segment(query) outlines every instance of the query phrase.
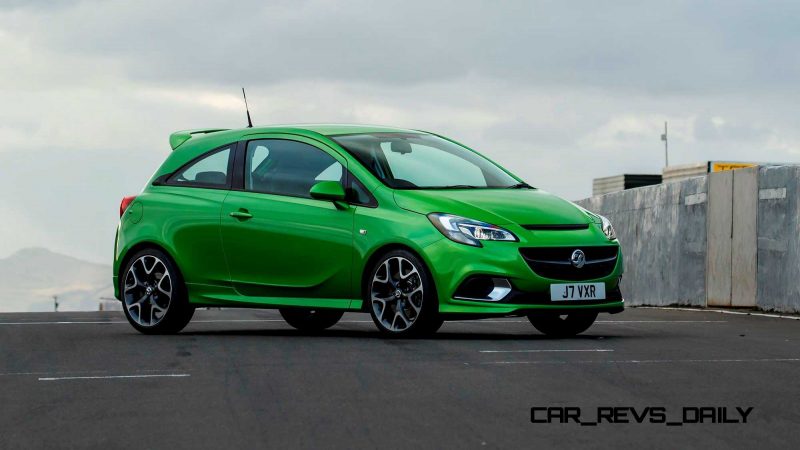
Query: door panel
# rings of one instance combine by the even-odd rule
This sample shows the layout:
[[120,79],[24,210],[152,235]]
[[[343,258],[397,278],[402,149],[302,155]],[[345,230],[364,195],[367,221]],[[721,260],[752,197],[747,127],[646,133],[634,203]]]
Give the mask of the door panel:
[[241,295],[265,297],[301,297],[350,298],[350,276],[353,247],[352,229],[354,207],[339,211],[333,202],[249,192],[231,192],[225,201],[222,217],[222,232],[224,245],[234,287]]
[[242,162],[244,190],[231,191],[223,204],[221,222],[223,245],[234,288],[242,295],[264,303],[252,297],[272,297],[275,304],[287,304],[279,299],[293,298],[350,299],[352,293],[351,278],[353,251],[353,220],[355,208],[342,204],[337,207],[333,202],[309,198],[308,190],[318,181],[327,180],[343,181],[346,171],[346,162],[341,156],[324,151],[311,143],[282,138],[278,139],[253,139],[247,143],[245,156]]

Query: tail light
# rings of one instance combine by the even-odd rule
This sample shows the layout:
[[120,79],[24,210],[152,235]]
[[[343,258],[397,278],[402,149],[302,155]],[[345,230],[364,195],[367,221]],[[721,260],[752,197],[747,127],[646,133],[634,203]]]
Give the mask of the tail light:
[[128,196],[123,198],[120,204],[119,213],[121,218],[124,213],[128,207],[136,198],[136,196]]

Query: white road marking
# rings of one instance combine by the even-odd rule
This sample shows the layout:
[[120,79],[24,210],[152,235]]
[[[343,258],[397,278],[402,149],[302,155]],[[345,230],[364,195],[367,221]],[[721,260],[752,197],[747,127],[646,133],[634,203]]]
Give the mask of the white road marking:
[[175,378],[190,377],[190,374],[146,374],[144,375],[119,375],[97,376],[82,376],[60,377],[41,377],[37,379],[40,381],[51,381],[74,380],[87,380],[110,379],[127,379],[150,378]]
[[[207,323],[246,322],[286,322],[282,319],[216,319],[214,320],[193,320],[189,323]],[[375,323],[371,320],[341,320],[336,323]]]
[[522,350],[480,350],[479,353],[539,353],[562,352],[613,352],[613,349],[524,349]]
[[[0,325],[56,325],[79,324],[127,324],[130,322],[124,321],[41,321],[37,322],[0,322]],[[191,323],[226,323],[249,322],[284,322],[284,319],[218,319],[216,320],[192,320]],[[368,323],[372,321],[364,321]]]
[[696,312],[712,312],[724,314],[740,315],[773,318],[778,318],[796,320],[800,320],[800,315],[786,315],[765,313],[761,313],[753,311],[739,311],[715,309],[686,308],[682,307],[667,307],[645,306],[637,306],[634,308],[649,309],[670,310],[674,310]]
[[[55,376],[87,376],[91,374],[107,374],[109,370],[92,370],[70,371],[54,371],[50,370],[48,371],[39,371],[17,372],[10,372],[0,373],[0,377],[13,376],[48,375],[52,377]],[[164,372],[164,369],[139,369],[134,371],[143,374]]]
[[[0,326],[7,325],[61,325],[84,324],[128,324],[128,321],[113,320],[109,321],[38,321],[16,322],[0,322]],[[609,320],[599,320],[594,323],[603,324],[646,323],[725,323],[728,321],[720,320]],[[284,322],[284,319],[215,319],[205,320],[201,319],[199,320],[193,320],[189,323],[249,323],[272,322]],[[445,323],[528,323],[528,320],[490,319],[479,319],[477,320],[458,320],[448,321]],[[373,323],[373,320],[342,320],[338,323]],[[766,315],[769,317],[778,317],[796,319],[800,319],[800,317],[790,317],[786,316]],[[750,313],[729,312],[739,314],[748,314]]]
[[[657,360],[604,360],[556,361],[504,361],[482,362],[477,364],[482,365],[515,365],[519,364],[538,365],[557,365],[580,364],[663,364],[686,363],[752,363],[775,362],[800,362],[800,358],[776,358],[772,359],[679,359]],[[471,363],[465,363],[467,366]]]
[[[213,323],[236,322],[283,322],[285,321],[282,319],[217,319],[215,320],[193,320],[189,323]],[[495,323],[499,322],[510,323],[529,323],[528,320],[502,319],[475,319],[473,320],[449,320],[445,323]],[[373,320],[341,320],[337,323],[374,323]],[[120,322],[124,324],[128,322]]]
[[53,325],[76,324],[118,324],[129,323],[126,321],[42,321],[38,322],[0,322],[0,325]]
[[214,319],[204,320],[193,320],[189,323],[224,323],[229,322],[233,323],[238,322],[284,322],[284,319]]
[[[610,323],[614,324],[619,323],[725,323],[728,321],[722,320],[598,320],[594,323]],[[478,320],[459,320],[447,321],[444,323],[496,323],[500,322],[505,323],[529,323],[528,319],[514,320],[492,319],[480,319]],[[368,323],[372,321],[364,321]]]
[[40,375],[46,375],[52,373],[50,372],[10,372],[8,373],[0,373],[0,377],[11,376],[21,376]]
[[728,323],[724,320],[599,320],[594,323],[609,323],[613,324],[626,323]]
[[475,320],[466,319],[462,320],[453,320],[447,321],[444,323],[529,323],[528,319],[479,319]]
[[[15,322],[0,322],[0,325],[54,325],[77,324],[128,324],[129,322],[116,320],[118,321],[59,321]],[[204,320],[193,320],[189,323],[228,323],[251,322],[284,322],[284,319],[226,319]],[[373,322],[371,321],[362,321],[365,322]]]

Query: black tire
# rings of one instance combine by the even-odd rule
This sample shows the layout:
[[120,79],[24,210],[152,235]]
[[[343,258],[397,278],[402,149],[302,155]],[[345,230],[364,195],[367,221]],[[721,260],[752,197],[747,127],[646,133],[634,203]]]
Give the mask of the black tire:
[[597,317],[597,312],[573,312],[565,315],[543,312],[541,313],[532,313],[527,316],[532,325],[538,330],[547,336],[558,337],[569,337],[577,335],[587,330],[593,324]]
[[[383,336],[399,338],[426,336],[434,333],[444,324],[438,312],[438,299],[432,277],[427,267],[421,259],[407,250],[393,250],[379,257],[368,272],[365,279],[364,298],[365,304],[374,322]],[[395,322],[387,323],[386,313],[395,315],[394,320],[397,320],[398,308],[403,321],[408,325],[401,329],[393,326]],[[392,281],[392,272],[399,277],[404,269],[409,279],[401,280],[396,284]],[[387,282],[377,282],[376,278],[383,269],[388,260],[386,271]],[[404,260],[402,269],[398,266],[394,269],[390,269],[394,261]],[[382,301],[375,298],[387,298],[391,295],[392,299]],[[395,297],[392,291],[400,293]],[[414,272],[408,269],[413,266]]]
[[[196,309],[189,303],[186,287],[180,272],[170,257],[158,249],[148,248],[138,252],[130,258],[120,274],[119,280],[123,311],[130,324],[138,331],[144,334],[174,334],[182,330],[190,321]],[[131,277],[149,278],[151,274],[155,282],[140,280],[134,285]],[[155,318],[155,308],[166,308],[160,318]],[[164,300],[167,296],[166,292],[167,276],[169,280],[169,301]],[[150,268],[151,272],[147,273],[146,266],[157,260],[161,265],[157,263]],[[150,323],[145,323],[145,317],[150,314]],[[139,285],[144,282],[148,287]],[[139,306],[133,306],[137,302]]]
[[284,320],[291,326],[301,331],[308,332],[318,332],[329,328],[337,323],[343,315],[345,311],[337,310],[296,308],[281,308],[279,311]]

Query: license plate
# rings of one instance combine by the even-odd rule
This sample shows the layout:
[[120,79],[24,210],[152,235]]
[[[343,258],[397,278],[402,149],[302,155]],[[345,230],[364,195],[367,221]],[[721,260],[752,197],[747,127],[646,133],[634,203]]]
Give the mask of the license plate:
[[600,300],[605,299],[605,283],[574,283],[572,284],[552,284],[550,287],[551,301],[557,301],[584,300]]

